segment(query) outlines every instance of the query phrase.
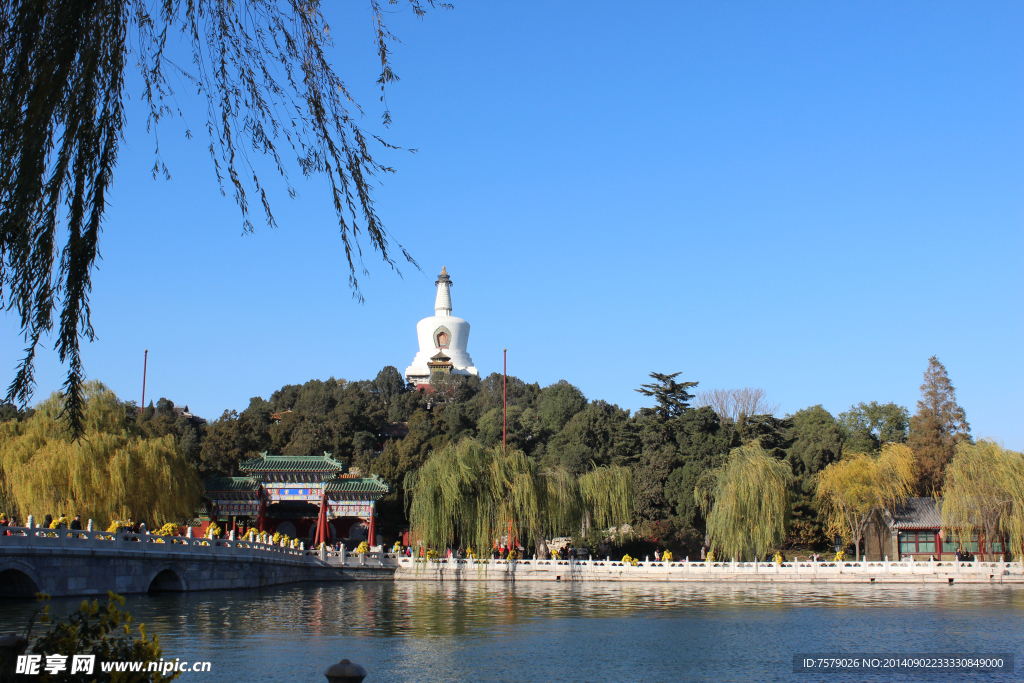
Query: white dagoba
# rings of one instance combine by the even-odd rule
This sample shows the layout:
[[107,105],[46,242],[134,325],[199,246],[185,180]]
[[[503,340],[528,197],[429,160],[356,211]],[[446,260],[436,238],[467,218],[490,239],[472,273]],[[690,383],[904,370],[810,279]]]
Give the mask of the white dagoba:
[[451,315],[452,307],[450,289],[452,282],[444,266],[435,283],[437,290],[434,309],[435,315],[421,320],[417,325],[417,334],[419,349],[411,364],[405,371],[405,379],[414,386],[429,385],[431,373],[429,364],[433,358],[442,359],[444,364],[451,364],[450,374],[478,376],[478,371],[467,351],[467,347],[471,324],[462,319]]

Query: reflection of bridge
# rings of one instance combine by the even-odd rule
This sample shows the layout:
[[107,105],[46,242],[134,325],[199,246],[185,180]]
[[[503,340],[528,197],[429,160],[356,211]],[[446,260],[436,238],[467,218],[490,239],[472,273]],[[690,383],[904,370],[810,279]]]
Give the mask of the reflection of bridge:
[[572,560],[499,560],[441,559],[426,561],[403,557],[398,560],[399,567],[395,575],[396,580],[468,581],[570,581],[641,582],[785,583],[952,584],[1024,584],[1024,565],[1019,562],[888,561],[784,562],[640,562],[636,564],[608,559]]
[[174,537],[164,537],[147,534],[34,529],[5,527],[12,535],[0,535],[0,597],[30,596],[39,591],[55,596],[103,594],[109,590],[119,593],[139,593],[151,591],[185,591],[251,588],[306,581],[340,581],[366,579],[391,579],[396,563],[379,552],[363,556],[328,553],[241,540]]

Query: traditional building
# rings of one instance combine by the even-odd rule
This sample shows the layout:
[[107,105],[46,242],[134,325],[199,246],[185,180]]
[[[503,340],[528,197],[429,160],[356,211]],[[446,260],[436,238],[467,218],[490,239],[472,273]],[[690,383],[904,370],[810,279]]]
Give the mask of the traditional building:
[[295,538],[314,538],[321,508],[326,502],[327,534],[332,542],[341,539],[354,541],[369,540],[372,545],[379,545],[376,532],[376,502],[390,492],[389,485],[376,475],[345,474],[345,466],[326,453],[322,456],[285,456],[262,453],[257,457],[244,461],[239,468],[249,476],[211,478],[204,481],[211,519],[228,524],[240,522],[263,531],[276,532]]
[[979,560],[1002,559],[1004,547],[1002,542],[997,540],[989,544],[975,533],[970,542],[959,544],[951,535],[944,532],[942,527],[941,502],[929,497],[911,497],[891,511],[876,511],[865,533],[865,558],[870,561],[881,560],[888,557],[891,561],[911,557],[920,560],[934,559],[947,561],[955,558],[957,550],[975,555]]
[[431,377],[437,373],[470,376],[478,376],[478,371],[467,351],[470,326],[465,320],[451,315],[452,305],[450,290],[452,282],[444,266],[436,282],[435,315],[421,320],[417,325],[418,352],[405,372],[406,381],[418,388],[429,387]]

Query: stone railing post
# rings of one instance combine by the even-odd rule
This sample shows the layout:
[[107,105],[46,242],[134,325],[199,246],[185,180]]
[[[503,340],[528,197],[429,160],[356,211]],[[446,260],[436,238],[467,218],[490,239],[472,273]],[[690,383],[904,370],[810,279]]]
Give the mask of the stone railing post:
[[233,529],[229,531],[229,540],[232,541],[236,541],[236,531]]
[[340,551],[340,562],[343,567],[346,562],[346,546],[342,543]]
[[27,520],[27,526],[30,530],[35,528],[35,520],[34,515],[29,514]]
[[94,523],[92,519],[87,520],[87,526],[86,530],[90,532],[94,531]]
[[194,538],[193,526],[187,526],[186,537],[192,539],[190,538]]

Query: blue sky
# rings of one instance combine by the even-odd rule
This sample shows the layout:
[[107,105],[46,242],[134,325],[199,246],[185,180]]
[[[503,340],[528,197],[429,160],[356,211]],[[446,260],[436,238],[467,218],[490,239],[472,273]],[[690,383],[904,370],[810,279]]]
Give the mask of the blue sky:
[[[860,401],[895,401],[914,409],[927,360],[934,353],[945,364],[976,436],[997,436],[1011,448],[1024,449],[1024,365],[1021,360],[1024,229],[1024,4],[1008,2],[652,3],[465,3],[416,21],[407,10],[392,15],[398,83],[387,94],[395,123],[384,137],[419,153],[382,153],[380,159],[398,168],[375,193],[385,225],[422,265],[397,276],[367,252],[362,306],[351,299],[335,218],[322,180],[296,181],[300,196],[293,202],[278,187],[274,200],[279,226],[244,236],[234,201],[219,194],[202,135],[186,142],[181,123],[164,127],[160,142],[173,179],[152,180],[153,140],[145,130],[138,78],[129,80],[129,124],[107,216],[91,303],[98,340],[84,350],[87,371],[126,398],[140,399],[143,349],[150,349],[147,400],[166,396],[210,418],[288,384],[319,378],[371,379],[386,364],[404,370],[416,352],[415,323],[432,312],[434,274],[445,264],[452,275],[454,312],[473,324],[469,350],[482,374],[501,370],[501,349],[509,348],[509,373],[543,385],[566,378],[587,394],[635,410],[645,403],[635,391],[651,371],[676,372],[706,388],[761,387],[789,413],[819,402],[835,414]],[[332,7],[333,60],[368,112],[364,125],[380,133],[371,26],[367,11]],[[15,319],[3,317],[1,379],[9,385],[21,346]],[[39,357],[37,400],[60,386],[64,371],[51,351]],[[193,131],[202,131],[202,110],[185,94],[181,103]]]

